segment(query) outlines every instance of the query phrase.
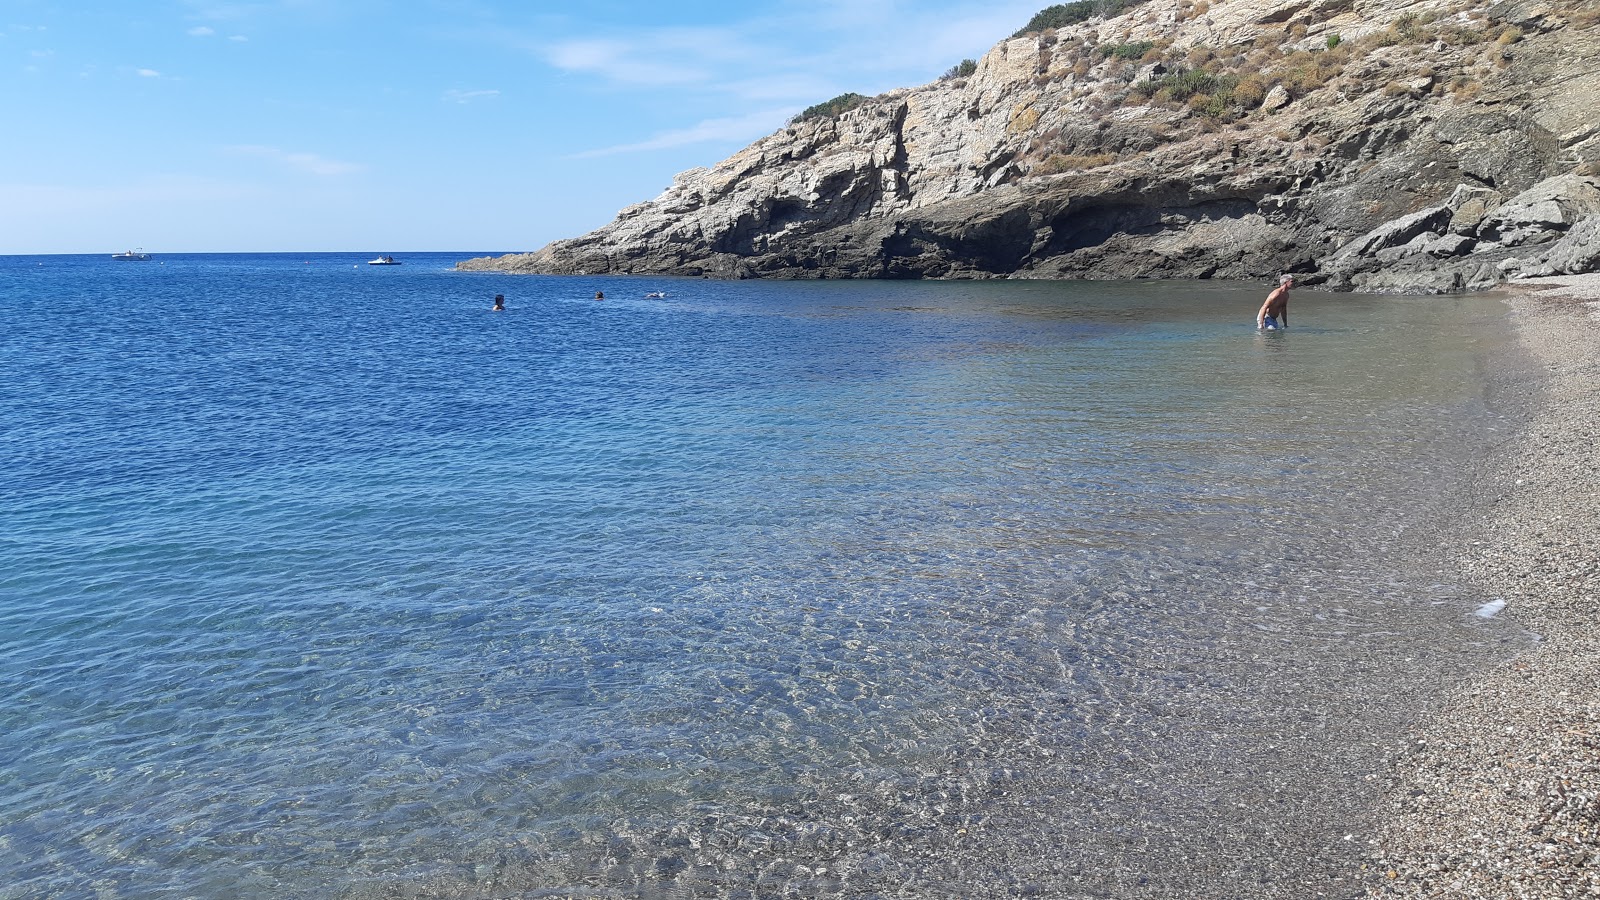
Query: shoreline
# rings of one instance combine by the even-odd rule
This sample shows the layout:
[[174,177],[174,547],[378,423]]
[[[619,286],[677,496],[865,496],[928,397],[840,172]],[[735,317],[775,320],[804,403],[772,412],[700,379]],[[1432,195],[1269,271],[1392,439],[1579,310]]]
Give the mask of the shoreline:
[[1600,897],[1600,470],[1600,274],[1532,279],[1502,286],[1519,346],[1538,374],[1512,373],[1498,380],[1510,403],[1530,405],[1522,430],[1495,453],[1469,499],[1469,519],[1458,524],[1464,539],[1446,550],[1451,563],[1491,601],[1505,601],[1502,614],[1540,638],[1528,651],[1455,688],[1446,703],[1414,726],[1374,809],[1377,828],[1363,873],[1367,898],[1456,898],[1469,899]]

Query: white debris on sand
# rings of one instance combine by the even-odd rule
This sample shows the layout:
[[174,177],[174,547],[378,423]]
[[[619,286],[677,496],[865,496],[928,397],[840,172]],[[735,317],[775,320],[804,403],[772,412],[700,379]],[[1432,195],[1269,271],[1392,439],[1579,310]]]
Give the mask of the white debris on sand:
[[1476,615],[1481,618],[1493,618],[1504,609],[1506,602],[1502,599],[1496,599],[1480,606],[1476,611]]
[[1474,538],[1457,547],[1460,569],[1488,596],[1506,601],[1502,613],[1543,638],[1531,650],[1461,689],[1437,715],[1419,724],[1378,808],[1379,827],[1364,874],[1369,898],[1600,898],[1600,275],[1535,279],[1520,283],[1508,301],[1519,340],[1543,376],[1504,385],[1505,390],[1531,392],[1532,412],[1522,433],[1503,448],[1480,487]]

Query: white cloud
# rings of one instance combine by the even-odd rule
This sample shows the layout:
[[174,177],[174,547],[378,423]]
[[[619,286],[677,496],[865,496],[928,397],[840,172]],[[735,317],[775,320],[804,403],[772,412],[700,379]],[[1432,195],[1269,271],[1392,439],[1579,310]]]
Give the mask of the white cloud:
[[329,159],[312,153],[286,151],[279,148],[259,145],[239,145],[228,148],[235,153],[266,159],[299,171],[318,176],[333,176],[351,174],[363,171],[365,167],[358,164]]
[[188,35],[196,37],[208,37],[216,34],[215,30],[207,26],[197,26],[186,30]]
[[459,104],[466,104],[479,99],[498,97],[501,92],[496,89],[490,89],[467,91],[463,91],[451,89],[444,92],[442,99]]
[[271,3],[249,2],[208,2],[208,0],[185,0],[185,5],[191,9],[195,17],[215,21],[229,21],[242,19],[273,10],[275,5]]
[[815,98],[825,95],[835,84],[820,74],[795,72],[777,74],[727,82],[724,86],[729,93],[743,100],[766,103],[779,102],[811,102],[806,98]]
[[160,78],[161,74],[159,71],[147,68],[142,68],[135,70],[140,77],[153,78]]
[[573,158],[588,158],[626,153],[643,152],[711,142],[749,142],[773,132],[799,110],[795,108],[761,110],[743,116],[705,120],[688,128],[662,132],[642,142],[597,149],[575,154]]
[[246,42],[250,39],[243,35],[236,34],[229,36],[228,40],[235,42]]
[[765,104],[780,102],[807,104],[847,90],[869,93],[928,82],[965,57],[977,58],[1017,28],[1039,9],[1041,0],[954,0],[908,3],[903,0],[807,0],[777,4],[777,11],[722,27],[678,27],[573,37],[550,44],[519,38],[512,43],[532,50],[557,69],[631,87],[700,88],[705,93]]
[[[885,66],[921,68],[937,75],[964,57],[976,58],[987,52],[995,43],[1008,37],[1024,24],[1041,6],[1035,1],[1019,5],[1014,2],[978,8],[944,17],[931,17],[909,22],[902,40],[892,43],[880,59]],[[974,35],[985,38],[974,46]]]
[[711,75],[703,69],[679,65],[668,61],[674,54],[664,54],[648,40],[595,39],[569,41],[549,47],[545,53],[547,61],[555,67],[569,71],[596,74],[608,80],[628,84],[645,85],[684,84],[707,81]]

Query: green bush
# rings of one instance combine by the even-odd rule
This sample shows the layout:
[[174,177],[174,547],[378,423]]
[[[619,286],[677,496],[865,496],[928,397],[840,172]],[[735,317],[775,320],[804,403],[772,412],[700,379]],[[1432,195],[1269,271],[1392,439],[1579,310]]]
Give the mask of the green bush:
[[1080,23],[1098,16],[1112,16],[1147,0],[1078,0],[1073,2],[1054,5],[1043,9],[1032,18],[1029,23],[1011,37],[1021,37],[1029,34]]
[[1240,77],[1232,74],[1213,74],[1199,69],[1169,73],[1161,77],[1131,85],[1129,97],[1135,101],[1147,97],[1161,105],[1182,102],[1187,104],[1191,110],[1212,119],[1231,121],[1244,111],[1258,105],[1265,92],[1265,85],[1257,75],[1243,81]]
[[1141,94],[1152,95],[1164,90],[1172,100],[1183,101],[1195,95],[1230,96],[1240,80],[1235,75],[1216,75],[1200,70],[1189,70],[1170,73],[1135,86]]
[[868,98],[857,93],[850,92],[807,108],[795,117],[794,121],[798,122],[816,118],[830,117],[836,117],[863,104]]
[[942,80],[947,80],[970,77],[975,72],[977,65],[976,61],[970,58],[962,60],[958,65],[952,67],[941,76]]
[[1098,51],[1101,55],[1128,60],[1137,60],[1141,58],[1150,50],[1156,46],[1154,41],[1138,41],[1129,43],[1100,45]]
[[1329,51],[1339,46],[1342,40],[1340,35],[1336,33],[1330,34],[1326,37],[1326,46]]

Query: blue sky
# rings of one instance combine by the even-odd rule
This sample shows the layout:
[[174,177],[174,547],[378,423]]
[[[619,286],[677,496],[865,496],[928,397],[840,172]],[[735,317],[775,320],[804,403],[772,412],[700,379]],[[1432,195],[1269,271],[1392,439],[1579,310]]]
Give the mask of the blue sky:
[[116,251],[138,246],[152,252],[526,250],[606,224],[620,208],[658,195],[679,171],[720,161],[807,106],[847,91],[869,94],[925,83],[1019,29],[1048,0],[823,0],[753,4],[720,0],[532,2],[453,0],[383,3],[366,0],[174,0],[45,2],[0,2],[0,254]]

